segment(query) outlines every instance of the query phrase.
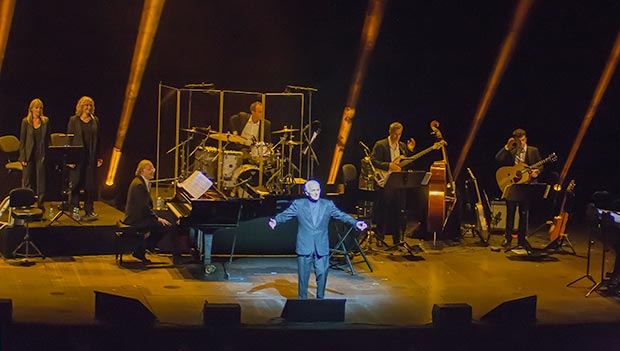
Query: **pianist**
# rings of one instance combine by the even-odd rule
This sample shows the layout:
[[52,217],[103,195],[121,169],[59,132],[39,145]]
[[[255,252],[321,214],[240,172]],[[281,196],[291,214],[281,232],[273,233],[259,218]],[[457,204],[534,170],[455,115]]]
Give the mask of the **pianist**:
[[276,225],[286,222],[294,217],[298,218],[298,229],[296,243],[296,249],[298,268],[298,299],[307,299],[308,284],[313,262],[315,272],[317,288],[317,299],[323,299],[325,290],[329,265],[329,250],[328,227],[330,217],[352,225],[362,232],[368,225],[362,221],[358,221],[349,215],[339,210],[331,200],[320,198],[322,188],[317,180],[308,180],[304,186],[305,198],[294,200],[288,208],[273,218],[269,219],[268,225],[274,230]]
[[144,240],[134,249],[133,256],[145,263],[150,263],[150,260],[146,258],[145,254],[146,248],[153,249],[157,244],[172,228],[172,224],[167,220],[157,216],[153,210],[153,204],[150,195],[150,182],[154,177],[155,168],[150,160],[142,160],[139,163],[135,172],[135,176],[129,187],[125,212],[124,224],[129,225],[140,231],[147,232],[144,236]]

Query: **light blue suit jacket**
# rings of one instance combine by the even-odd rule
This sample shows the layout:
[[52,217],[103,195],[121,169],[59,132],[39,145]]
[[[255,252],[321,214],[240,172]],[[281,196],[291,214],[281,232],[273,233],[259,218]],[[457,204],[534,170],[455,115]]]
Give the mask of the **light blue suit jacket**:
[[351,216],[339,210],[331,200],[320,198],[318,201],[319,209],[317,213],[316,220],[313,220],[310,207],[312,202],[307,198],[295,199],[288,208],[274,217],[278,224],[283,223],[295,217],[298,219],[298,230],[296,244],[296,253],[299,255],[309,255],[314,252],[321,257],[329,254],[329,245],[328,228],[330,217],[352,225],[356,224],[357,220]]

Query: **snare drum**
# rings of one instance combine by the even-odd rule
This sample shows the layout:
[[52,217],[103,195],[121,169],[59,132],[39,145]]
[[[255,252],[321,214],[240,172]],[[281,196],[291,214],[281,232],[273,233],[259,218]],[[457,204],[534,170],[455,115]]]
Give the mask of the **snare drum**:
[[223,152],[222,175],[222,183],[223,187],[228,188],[234,187],[233,178],[234,171],[242,165],[242,151],[232,151],[228,150]]
[[274,163],[275,159],[275,155],[271,145],[267,143],[263,142],[254,142],[250,147],[250,162],[256,165],[260,165],[262,161],[266,165],[270,165]]
[[194,171],[198,170],[204,173],[208,178],[213,179],[217,178],[217,148],[213,147],[199,147],[194,154],[195,158],[194,163]]

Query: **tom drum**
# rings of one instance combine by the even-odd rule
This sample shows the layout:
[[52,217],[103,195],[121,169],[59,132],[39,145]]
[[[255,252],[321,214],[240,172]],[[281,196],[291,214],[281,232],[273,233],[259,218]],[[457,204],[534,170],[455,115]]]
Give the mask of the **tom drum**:
[[195,157],[194,162],[194,169],[202,172],[209,178],[214,180],[217,176],[217,148],[213,147],[199,147],[197,151],[194,154]]

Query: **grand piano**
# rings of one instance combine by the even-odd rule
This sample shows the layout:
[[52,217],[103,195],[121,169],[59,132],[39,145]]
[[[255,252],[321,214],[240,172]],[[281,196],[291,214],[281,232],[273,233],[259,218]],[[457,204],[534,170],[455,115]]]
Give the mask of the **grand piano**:
[[[191,238],[196,240],[197,247],[201,255],[202,262],[205,266],[205,272],[209,274],[215,272],[215,267],[211,262],[211,255],[213,248],[213,237],[221,244],[226,246],[229,253],[228,266],[231,265],[235,251],[238,237],[249,239],[246,230],[239,230],[249,226],[252,230],[251,236],[258,236],[258,232],[268,230],[266,218],[272,217],[290,204],[292,197],[268,197],[260,199],[190,199],[181,192],[174,199],[168,202],[168,208],[179,221],[180,225],[188,230]],[[225,276],[229,278],[228,270],[225,264],[223,265]],[[269,233],[269,237],[273,237],[273,233]],[[290,242],[286,246],[292,246]]]

